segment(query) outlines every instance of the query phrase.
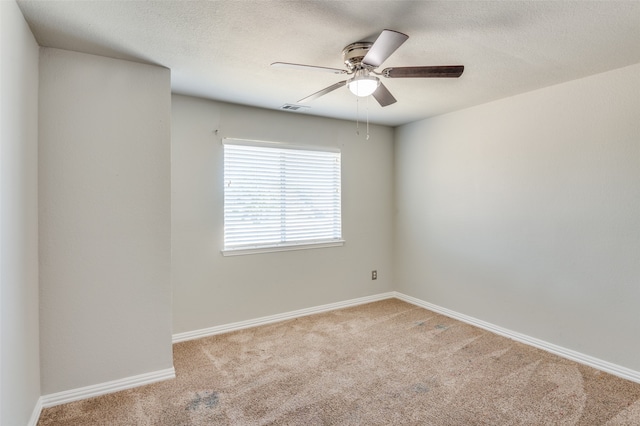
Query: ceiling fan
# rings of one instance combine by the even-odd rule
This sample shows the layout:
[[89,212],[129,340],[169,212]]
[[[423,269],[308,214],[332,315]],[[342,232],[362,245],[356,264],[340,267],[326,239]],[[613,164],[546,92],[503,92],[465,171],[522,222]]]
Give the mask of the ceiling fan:
[[340,81],[298,101],[298,103],[305,103],[316,99],[346,85],[355,96],[364,97],[372,95],[382,107],[398,102],[380,80],[378,76],[389,78],[456,78],[461,76],[464,70],[463,65],[398,67],[385,68],[382,72],[375,71],[399,47],[410,37],[405,34],[385,28],[374,42],[359,42],[351,43],[343,49],[342,54],[347,69],[343,69],[279,62],[275,62],[270,65],[276,67],[300,69],[342,74],[353,75],[350,79]]

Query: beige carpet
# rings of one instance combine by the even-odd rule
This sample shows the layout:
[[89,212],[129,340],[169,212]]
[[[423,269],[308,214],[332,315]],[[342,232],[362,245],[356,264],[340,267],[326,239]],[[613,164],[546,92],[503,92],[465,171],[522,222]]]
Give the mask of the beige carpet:
[[176,379],[43,410],[39,425],[306,425],[640,425],[640,385],[598,371],[397,300],[393,299],[174,345]]

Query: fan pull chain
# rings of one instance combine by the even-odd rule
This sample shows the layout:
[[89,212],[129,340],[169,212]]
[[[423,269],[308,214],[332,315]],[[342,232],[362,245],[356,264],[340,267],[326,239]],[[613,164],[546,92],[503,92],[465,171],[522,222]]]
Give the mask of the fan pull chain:
[[[370,96],[367,96],[366,99],[365,109],[366,115],[366,140],[370,140],[369,125],[369,100]],[[356,97],[356,135],[360,136],[359,129],[359,97]]]
[[359,99],[360,98],[356,97],[356,135],[360,136],[359,135]]
[[366,105],[366,140],[369,140],[370,136],[369,131],[369,98],[372,96],[367,96]]

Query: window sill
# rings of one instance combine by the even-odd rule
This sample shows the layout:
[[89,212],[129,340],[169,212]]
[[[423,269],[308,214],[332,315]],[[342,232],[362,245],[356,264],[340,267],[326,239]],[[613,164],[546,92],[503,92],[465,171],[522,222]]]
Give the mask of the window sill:
[[315,243],[292,244],[262,247],[242,248],[221,250],[222,256],[232,256],[249,255],[254,254],[276,252],[302,250],[322,248],[343,246],[345,242],[344,240],[335,240],[335,241]]

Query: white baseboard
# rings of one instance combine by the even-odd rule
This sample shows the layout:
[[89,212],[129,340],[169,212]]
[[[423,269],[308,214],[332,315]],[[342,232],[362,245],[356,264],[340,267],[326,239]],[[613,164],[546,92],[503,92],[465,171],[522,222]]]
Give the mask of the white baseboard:
[[173,343],[177,343],[229,332],[273,323],[314,314],[355,306],[395,297],[395,292],[388,292],[375,295],[358,298],[345,301],[322,305],[279,314],[217,326],[188,332],[178,333],[173,335]]
[[472,325],[525,344],[541,349],[559,356],[594,368],[640,384],[640,372],[615,364],[572,350],[535,338],[465,315],[395,291],[393,296],[401,300],[446,316]]
[[32,414],[27,425],[28,426],[37,426],[41,412],[43,407],[42,402],[43,398],[41,396],[37,401],[32,413]]
[[[634,382],[640,383],[640,372],[599,359],[483,321],[398,292],[390,292],[283,313],[229,324],[212,327],[173,335],[173,343],[185,341],[286,320],[368,303],[391,298],[395,298],[506,337],[543,350]],[[27,426],[36,426],[42,409],[65,403],[76,401],[149,384],[175,378],[175,368],[167,369],[62,392],[40,396]]]
[[94,385],[51,394],[45,395],[40,398],[40,402],[41,408],[46,408],[66,403],[98,396],[166,380],[175,378],[175,370],[173,366],[171,368],[138,375]]

